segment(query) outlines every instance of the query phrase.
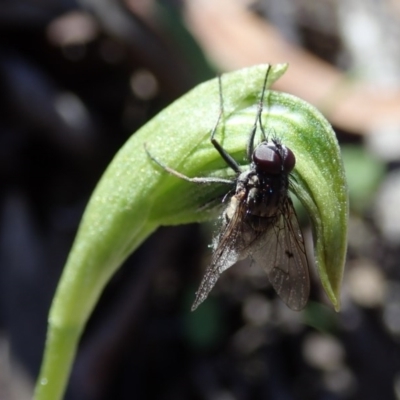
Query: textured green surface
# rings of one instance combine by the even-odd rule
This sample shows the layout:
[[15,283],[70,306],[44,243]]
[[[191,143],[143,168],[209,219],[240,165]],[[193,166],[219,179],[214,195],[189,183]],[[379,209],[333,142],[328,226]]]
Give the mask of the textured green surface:
[[[132,136],[117,154],[102,177],[90,200],[84,215],[74,244],[69,256],[50,311],[48,336],[43,364],[36,391],[36,400],[56,400],[62,397],[80,335],[105,285],[124,260],[160,225],[177,224],[206,220],[214,217],[215,213],[202,207],[227,192],[225,185],[198,185],[181,180],[168,174],[149,159],[144,150],[144,142],[152,155],[165,164],[189,176],[232,176],[232,171],[228,169],[209,141],[210,132],[217,120],[220,108],[218,83],[215,79],[200,85],[167,108]],[[348,202],[344,172],[339,149],[334,132],[319,112],[300,99],[283,93],[267,92],[263,117],[267,133],[279,137],[297,156],[294,191],[307,210],[313,223],[316,246],[316,259],[322,283],[335,308],[339,309],[339,294],[346,250]],[[241,164],[246,164],[245,153],[248,136],[254,120],[267,66],[262,65],[223,75],[222,79],[225,116],[217,131],[217,137],[227,151]],[[269,84],[279,78],[286,69],[286,65],[275,65],[269,75]]]

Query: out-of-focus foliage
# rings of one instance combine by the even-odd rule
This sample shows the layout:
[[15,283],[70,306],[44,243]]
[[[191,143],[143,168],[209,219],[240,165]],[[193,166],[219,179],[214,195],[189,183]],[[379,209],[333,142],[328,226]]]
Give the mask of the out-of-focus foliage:
[[350,203],[353,210],[361,213],[367,210],[371,205],[378,187],[384,176],[385,170],[384,164],[371,155],[368,151],[359,146],[351,145],[344,145],[342,148],[342,155],[345,167],[349,188]]

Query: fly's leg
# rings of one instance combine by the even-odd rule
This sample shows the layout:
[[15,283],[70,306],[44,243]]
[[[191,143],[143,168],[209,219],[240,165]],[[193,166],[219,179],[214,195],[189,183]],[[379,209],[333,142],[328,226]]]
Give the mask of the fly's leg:
[[220,155],[224,160],[230,168],[231,167],[237,174],[241,174],[241,170],[239,165],[234,159],[221,145],[215,138],[216,131],[219,124],[224,113],[223,104],[222,87],[222,83],[220,75],[218,78],[219,86],[220,108],[219,116],[213,129],[211,133],[210,140],[213,145]]
[[[231,169],[238,174],[242,172],[239,165],[236,161],[222,146],[215,137],[216,132],[221,120],[224,113],[223,102],[222,87],[222,83],[220,75],[218,78],[219,88],[220,110],[218,118],[211,132],[210,139],[211,142],[220,155]],[[199,183],[219,183],[228,184],[232,185],[236,182],[233,180],[229,180],[220,178],[206,177],[197,177],[191,178],[169,167],[158,160],[149,152],[145,143],[144,145],[145,151],[150,158],[162,168],[171,174],[179,178],[190,182]]]
[[268,65],[265,76],[262,91],[258,105],[258,108],[255,121],[250,134],[248,142],[247,151],[247,157],[250,162],[254,149],[254,140],[257,129],[257,124],[259,124],[261,131],[263,141],[267,141],[267,139],[261,118],[263,109],[264,99],[269,72],[271,67]]
[[205,184],[216,183],[233,185],[235,181],[226,179],[210,177],[195,177],[191,178],[169,167],[158,160],[150,153],[145,142],[144,148],[149,158],[157,164],[166,171],[171,174],[181,179],[194,183]]

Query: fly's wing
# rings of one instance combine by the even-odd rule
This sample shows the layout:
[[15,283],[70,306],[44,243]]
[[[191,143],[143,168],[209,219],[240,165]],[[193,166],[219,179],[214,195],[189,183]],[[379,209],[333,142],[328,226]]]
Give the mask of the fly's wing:
[[228,208],[234,204],[232,215],[227,222],[223,225],[221,233],[215,240],[213,253],[211,263],[206,270],[205,274],[201,282],[191,309],[193,311],[205,300],[217,281],[221,273],[233,265],[240,259],[244,258],[243,251],[244,246],[242,233],[244,228],[243,221],[246,210],[244,201],[234,202],[235,196],[231,199],[230,203],[221,218],[226,218]]
[[257,239],[257,243],[255,251],[251,253],[253,261],[265,270],[272,285],[277,293],[287,306],[293,310],[298,311],[304,308],[308,300],[310,288],[308,262],[303,238],[291,199],[288,196],[280,208],[275,219],[267,230],[264,235]]

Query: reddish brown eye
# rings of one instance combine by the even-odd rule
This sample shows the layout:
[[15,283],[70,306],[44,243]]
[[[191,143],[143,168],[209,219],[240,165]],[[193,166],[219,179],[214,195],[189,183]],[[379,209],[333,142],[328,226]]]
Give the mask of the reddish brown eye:
[[289,148],[285,147],[284,158],[283,163],[284,171],[288,173],[292,171],[295,165],[296,161],[295,155],[294,154]]
[[252,158],[257,170],[264,173],[271,174],[279,174],[284,171],[284,172],[289,173],[293,170],[296,161],[294,153],[288,148],[284,146],[279,145],[279,147],[273,143],[262,143],[254,150]]
[[254,164],[255,164],[258,171],[270,174],[278,174],[282,172],[282,160],[279,154],[275,145],[269,145],[265,143],[262,143],[255,149],[252,156]]

